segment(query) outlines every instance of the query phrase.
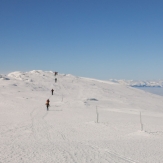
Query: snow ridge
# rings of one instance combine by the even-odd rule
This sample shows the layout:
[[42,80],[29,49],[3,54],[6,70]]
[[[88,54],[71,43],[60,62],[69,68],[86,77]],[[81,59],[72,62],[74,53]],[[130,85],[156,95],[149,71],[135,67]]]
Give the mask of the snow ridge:
[[143,81],[129,80],[121,80],[111,79],[108,81],[110,81],[121,84],[126,85],[133,87],[163,87],[163,80],[155,81]]

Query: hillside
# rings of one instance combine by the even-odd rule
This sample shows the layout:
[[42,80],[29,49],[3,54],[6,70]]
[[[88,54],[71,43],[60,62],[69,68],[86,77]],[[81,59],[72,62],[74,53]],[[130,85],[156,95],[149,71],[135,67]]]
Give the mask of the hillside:
[[[0,162],[7,163],[7,162],[18,163],[70,163],[118,163],[159,163],[163,158],[163,129],[162,125],[163,121],[163,97],[159,96],[124,85],[110,81],[104,81],[79,77],[68,74],[58,74],[56,84],[54,73],[51,71],[34,70],[29,72],[14,72],[7,75],[0,75],[0,127]],[[50,108],[47,112],[45,104],[47,99],[50,99]],[[141,131],[140,124],[140,110],[142,115],[143,131]],[[54,90],[54,96],[50,95],[52,87]],[[99,115],[98,124],[96,110]]]

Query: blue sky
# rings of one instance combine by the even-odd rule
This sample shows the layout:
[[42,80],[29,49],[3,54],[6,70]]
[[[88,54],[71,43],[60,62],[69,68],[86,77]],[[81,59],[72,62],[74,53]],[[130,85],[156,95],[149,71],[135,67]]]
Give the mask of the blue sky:
[[15,71],[48,70],[57,71],[61,73],[69,73],[74,75],[102,79],[133,79],[144,80],[163,79],[162,75],[163,67],[163,0],[0,0],[0,73],[3,74]]

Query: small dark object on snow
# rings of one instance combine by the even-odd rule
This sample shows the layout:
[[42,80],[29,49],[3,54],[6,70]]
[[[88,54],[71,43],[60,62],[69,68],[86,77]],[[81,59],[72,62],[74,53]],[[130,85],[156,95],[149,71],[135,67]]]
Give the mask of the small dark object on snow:
[[55,78],[55,84],[57,82],[57,78]]
[[52,89],[51,91],[53,96],[53,94],[54,90]]
[[45,105],[47,106],[47,112],[49,109],[50,103],[49,105],[50,100],[48,99]]
[[55,77],[57,74],[58,76],[58,72],[54,72]]

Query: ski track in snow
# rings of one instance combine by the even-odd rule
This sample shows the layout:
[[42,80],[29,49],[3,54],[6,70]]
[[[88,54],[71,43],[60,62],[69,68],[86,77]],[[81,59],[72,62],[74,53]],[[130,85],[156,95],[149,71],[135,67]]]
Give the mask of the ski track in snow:
[[[58,132],[59,136],[64,140],[62,141],[66,141],[66,143],[63,143],[59,148],[59,152],[61,155],[62,159],[58,158],[58,160],[66,162],[81,162],[75,156],[74,151],[77,149],[80,154],[85,160],[83,158],[82,162],[110,162],[114,163],[122,162],[120,163],[126,162],[137,163],[135,162],[130,160],[130,159],[120,156],[116,153],[111,152],[107,150],[103,150],[102,154],[101,153],[102,150],[100,149],[99,151],[98,147],[95,147],[90,145],[86,145],[79,143],[76,144],[76,143],[72,145],[73,142],[67,142],[66,136],[61,132]],[[36,141],[36,146],[40,146],[39,145],[38,141],[46,141],[47,144],[49,144],[53,143],[48,132],[48,129],[49,127],[44,119],[44,117],[49,113],[45,111],[38,112],[40,107],[37,107],[39,108],[35,108],[31,113],[32,121],[32,127],[31,125],[32,131],[32,135],[29,136],[34,136],[34,137]],[[16,135],[17,136],[10,140],[13,141],[13,145],[15,145],[19,144],[19,137],[20,136]],[[57,158],[53,152],[50,152],[49,155],[50,157],[53,156]],[[21,132],[23,128],[21,127],[20,127],[18,132]],[[67,146],[64,144],[68,144],[69,147],[66,151]],[[104,156],[104,160],[102,156],[99,155],[104,155],[105,157]],[[3,160],[1,161],[7,162],[7,160]],[[22,155],[21,158],[26,157]],[[43,151],[48,149],[42,149]],[[92,159],[90,156],[92,156],[93,155]],[[15,156],[11,157],[13,159],[14,157]],[[29,129],[28,127],[25,129]],[[32,154],[36,155],[35,153]],[[34,148],[36,151],[35,147]],[[53,148],[52,151],[54,150]],[[71,151],[72,151],[74,152],[70,152]],[[83,147],[84,145],[84,149]]]
[[[104,82],[75,77],[70,75],[59,75],[57,83],[50,84],[54,89],[54,96],[50,95],[51,88],[48,89],[49,83],[55,82],[51,72],[33,71],[31,74],[30,81],[36,81],[34,85],[29,83],[27,88],[23,88],[22,80],[27,81],[25,72],[22,76],[20,72],[8,76],[16,78],[9,81],[2,81],[2,85],[7,84],[4,82],[11,82],[17,80],[17,86],[21,90],[19,93],[15,93],[17,90],[14,86],[13,93],[7,94],[8,90],[1,89],[3,96],[0,96],[5,100],[0,103],[2,110],[0,127],[1,125],[0,135],[0,141],[1,145],[0,150],[0,163],[58,163],[150,163],[148,162],[159,163],[162,158],[163,151],[158,151],[158,157],[148,157],[148,152],[152,153],[153,150],[147,149],[147,151],[142,151],[146,148],[142,147],[139,149],[138,142],[142,143],[146,142],[146,139],[153,143],[153,140],[157,140],[157,142],[163,144],[162,137],[163,131],[159,126],[162,119],[152,118],[154,125],[151,123],[147,129],[143,132],[138,132],[139,128],[137,123],[139,115],[134,114],[130,110],[131,104],[134,112],[137,107],[137,100],[130,102],[129,98],[132,94],[136,97],[141,96],[141,90],[134,94],[134,89],[129,90],[116,84],[109,86],[107,82]],[[100,115],[100,123],[95,123],[96,117],[95,109],[97,105],[102,107],[98,107]],[[149,117],[145,110],[143,120],[147,123],[151,122],[152,114]],[[50,110],[46,111],[45,101],[49,98],[50,100]],[[146,110],[150,105],[145,106],[143,99],[141,104],[140,102],[140,107],[144,106]],[[161,97],[157,97],[154,102],[161,101]],[[14,99],[12,103],[8,101],[10,96]],[[155,150],[159,149],[156,144],[153,144],[153,148],[157,147]],[[161,104],[155,110],[160,111]],[[127,92],[124,96],[120,93],[125,91]],[[21,96],[29,97],[19,100]],[[137,150],[141,150],[142,155],[141,156]],[[31,93],[28,89],[36,90]],[[122,107],[127,108],[118,112]],[[46,82],[43,81],[39,82],[42,77]],[[37,88],[37,79],[40,86]],[[92,101],[89,99],[97,99],[97,101]],[[126,139],[130,142],[129,144],[126,144]],[[131,148],[130,144],[131,143],[133,144],[133,149]],[[156,98],[152,94],[150,98]],[[11,119],[7,119],[7,115],[11,117]],[[155,105],[150,101],[152,106],[151,108]],[[153,114],[156,111],[151,110]],[[27,73],[29,77],[31,73]],[[124,147],[120,145],[124,143]],[[107,94],[110,98],[106,97]],[[17,99],[14,97],[20,97]]]

